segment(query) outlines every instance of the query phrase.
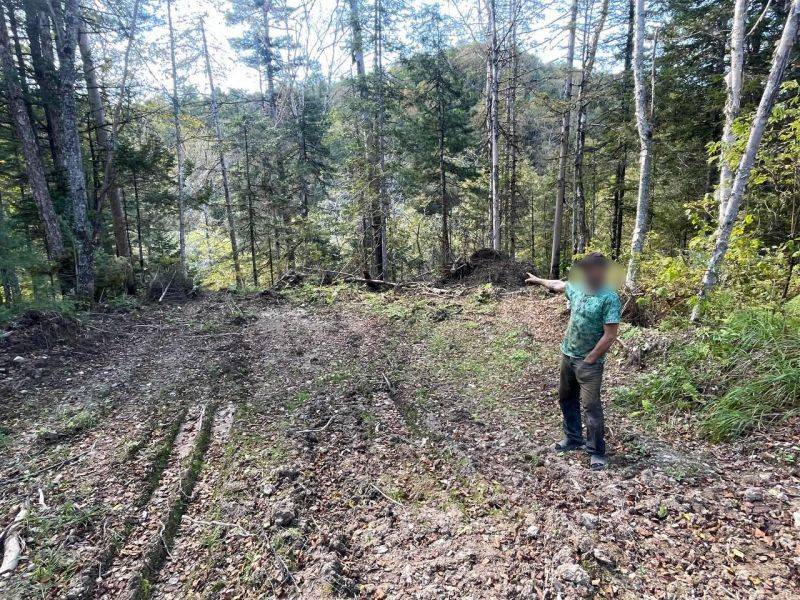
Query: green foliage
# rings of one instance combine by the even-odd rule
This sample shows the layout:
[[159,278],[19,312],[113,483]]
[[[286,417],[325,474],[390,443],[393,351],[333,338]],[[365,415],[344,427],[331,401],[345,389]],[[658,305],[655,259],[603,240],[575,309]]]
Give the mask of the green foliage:
[[700,431],[710,439],[717,441],[733,438],[800,412],[800,318],[774,313],[761,309],[748,309],[735,312],[718,326],[701,329],[688,344],[683,340],[671,347],[664,362],[653,372],[643,376],[631,386],[616,389],[616,401],[638,412],[661,420],[670,413],[696,412]]

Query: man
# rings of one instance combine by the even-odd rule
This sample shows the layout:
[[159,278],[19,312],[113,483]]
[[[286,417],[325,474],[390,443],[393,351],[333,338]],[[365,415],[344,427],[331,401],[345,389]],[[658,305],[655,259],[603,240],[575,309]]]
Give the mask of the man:
[[[540,285],[553,292],[565,292],[571,306],[571,315],[561,347],[562,356],[560,368],[559,401],[563,416],[564,439],[554,445],[554,450],[563,452],[585,448],[590,456],[590,467],[594,470],[603,470],[607,463],[605,452],[603,409],[600,396],[604,357],[617,337],[621,312],[620,300],[616,292],[606,285],[609,263],[602,254],[593,252],[576,262],[577,276],[574,282],[541,279],[529,273],[526,282]],[[587,436],[584,443],[581,418],[581,404],[585,412]]]

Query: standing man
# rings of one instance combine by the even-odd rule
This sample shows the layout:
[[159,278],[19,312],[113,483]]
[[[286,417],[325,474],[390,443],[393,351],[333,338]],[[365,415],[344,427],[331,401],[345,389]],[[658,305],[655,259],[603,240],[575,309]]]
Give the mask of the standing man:
[[[591,470],[603,470],[607,464],[604,436],[604,416],[600,396],[604,357],[617,337],[621,313],[620,296],[606,284],[609,265],[608,260],[600,253],[592,252],[574,264],[578,275],[575,282],[541,279],[529,273],[526,282],[540,285],[553,292],[565,292],[571,308],[571,315],[561,347],[562,356],[560,368],[559,401],[563,416],[564,439],[554,445],[556,451],[563,452],[585,448],[590,457]],[[586,442],[583,436],[581,416],[581,405],[586,415]]]

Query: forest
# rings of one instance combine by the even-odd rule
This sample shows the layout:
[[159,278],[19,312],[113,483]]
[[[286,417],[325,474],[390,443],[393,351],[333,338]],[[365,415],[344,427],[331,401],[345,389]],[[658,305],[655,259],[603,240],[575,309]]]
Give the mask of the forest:
[[[800,0],[0,0],[0,596],[12,598],[783,598],[800,594],[800,51]],[[548,452],[560,429],[559,343],[570,318],[564,298],[524,283],[575,279],[583,258],[606,256],[622,310],[602,380],[610,468],[595,474],[576,457]]]

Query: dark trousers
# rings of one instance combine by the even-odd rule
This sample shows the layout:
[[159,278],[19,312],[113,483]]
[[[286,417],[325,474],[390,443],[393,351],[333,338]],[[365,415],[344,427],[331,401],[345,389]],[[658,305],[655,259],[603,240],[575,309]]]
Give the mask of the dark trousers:
[[585,411],[586,425],[586,449],[589,454],[605,455],[604,426],[604,416],[600,396],[603,368],[603,363],[586,364],[583,360],[563,355],[560,367],[559,402],[562,411],[564,433],[570,441],[583,443],[581,408]]

